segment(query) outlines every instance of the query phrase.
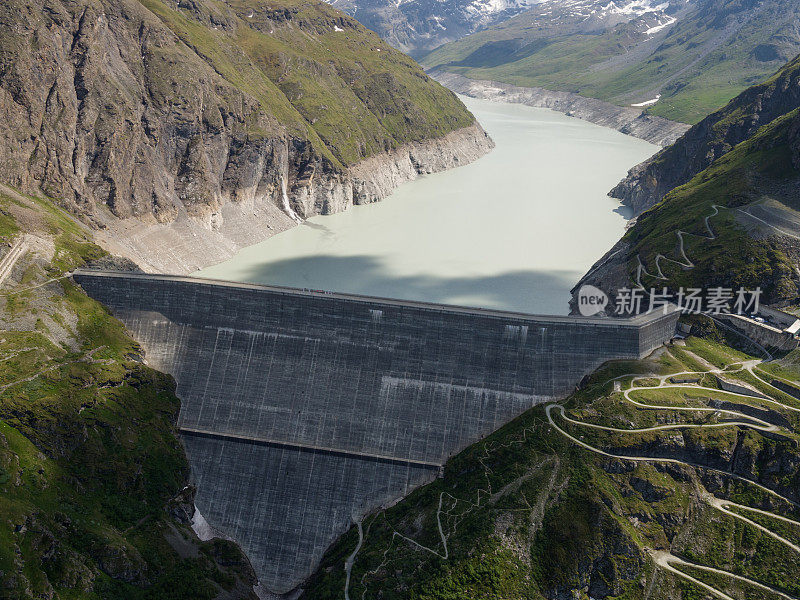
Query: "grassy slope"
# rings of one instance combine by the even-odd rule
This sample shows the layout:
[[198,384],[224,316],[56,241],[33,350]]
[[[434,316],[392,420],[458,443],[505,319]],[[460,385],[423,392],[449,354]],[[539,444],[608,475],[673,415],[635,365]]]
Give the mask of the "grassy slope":
[[709,115],[693,127],[674,144],[663,149],[645,163],[646,169],[640,185],[675,187],[678,183],[687,183],[689,178],[705,168],[714,157],[720,157],[736,145],[756,133],[757,128],[794,109],[798,104],[797,94],[793,93],[800,78],[800,56],[789,62],[766,80],[747,89],[719,110]]
[[[644,548],[670,548],[673,553],[764,581],[797,595],[800,589],[792,575],[800,565],[797,556],[784,547],[776,547],[770,538],[698,501],[698,473],[688,468],[670,468],[605,459],[572,444],[547,424],[543,408],[539,406],[447,462],[443,478],[418,490],[392,508],[367,517],[363,524],[364,542],[356,556],[350,581],[349,596],[436,600],[464,598],[504,599],[539,599],[561,590],[563,596],[587,598],[587,594],[618,599],[691,599],[704,597],[692,584],[653,570]],[[664,354],[656,361],[611,363],[592,376],[590,383],[565,402],[571,414],[580,420],[626,428],[673,421],[674,415],[635,409],[622,401],[608,380],[624,373],[671,373],[694,367],[680,361],[678,352]],[[711,462],[739,444],[753,453],[796,453],[796,440],[774,441],[737,428],[688,431],[683,437],[675,432],[652,434],[612,434],[566,425],[566,430],[592,444],[622,452],[664,454],[675,448],[675,437],[688,446],[703,447]],[[354,528],[331,548],[308,588],[308,599],[341,598],[345,583],[344,562],[356,547],[358,536]],[[748,357],[719,342],[691,338],[689,348],[706,359],[733,363]],[[761,506],[765,499],[760,491],[745,484],[726,482],[715,493],[752,506]],[[759,463],[755,472],[768,485],[797,485],[797,473],[768,475],[768,463]],[[724,580],[718,587],[737,598],[769,598],[756,590]],[[437,529],[437,508],[447,537],[447,557]],[[641,393],[651,402],[664,400],[659,395]],[[714,578],[701,572],[696,578],[712,583]],[[681,418],[689,422],[709,422],[689,415]],[[787,413],[797,431],[798,419]]]
[[[738,0],[719,0],[712,3],[713,10],[700,10],[690,17],[678,22],[655,51],[630,65],[610,67],[601,63],[613,57],[622,57],[644,39],[625,24],[600,35],[573,35],[538,41],[536,29],[529,24],[530,18],[524,13],[504,23],[443,46],[421,60],[426,67],[440,67],[477,79],[498,80],[522,86],[539,86],[549,89],[569,91],[621,104],[644,100],[642,94],[661,92],[662,100],[647,112],[678,121],[694,123],[720,107],[743,90],[766,77],[780,66],[782,60],[761,61],[753,56],[753,49],[766,41],[785,42],[787,48],[796,48],[797,42],[785,28],[800,17],[800,7],[786,0],[768,2],[734,34],[730,35],[720,47],[703,56],[702,46],[720,33],[719,14],[735,14],[747,4]],[[495,45],[500,48],[486,61],[487,49]]]
[[414,61],[389,46],[357,22],[323,3],[312,0],[286,0],[256,3],[251,0],[232,0],[226,3],[210,0],[196,4],[193,11],[182,9],[161,0],[140,0],[143,5],[156,15],[188,46],[228,81],[257,100],[265,111],[294,132],[306,137],[318,151],[337,164],[349,165],[366,157],[408,142],[440,136],[459,128],[471,125],[474,119],[455,95],[428,78]]
[[34,287],[104,254],[75,223],[46,201],[0,195],[0,243],[9,242],[18,230],[17,219],[24,219],[26,232],[53,240],[56,250],[51,262],[23,257],[17,265],[23,272],[20,282],[7,281],[0,294],[0,587],[4,598],[50,597],[67,598],[211,598],[248,580],[248,565],[236,548],[226,542],[200,543],[183,524],[168,516],[170,501],[185,487],[189,467],[173,426],[179,406],[172,379],[145,366],[138,360],[140,350],[119,322],[66,278],[38,287]]
[[[736,220],[736,208],[757,200],[774,196],[766,191],[781,186],[791,186],[800,174],[792,164],[788,137],[791,126],[800,113],[799,108],[761,128],[753,137],[735,147],[686,184],[673,190],[657,206],[643,214],[623,239],[630,244],[628,270],[632,278],[638,266],[634,256],[639,255],[648,272],[655,273],[654,258],[658,253],[677,260],[677,240],[675,232],[679,230],[695,234],[685,236],[685,252],[696,266],[690,270],[662,261],[662,272],[671,279],[667,282],[644,277],[641,282],[644,286],[701,287],[705,284],[753,289],[760,285],[772,299],[791,297],[797,292],[792,281],[793,268],[790,260],[783,251],[772,242],[752,238]],[[714,240],[703,239],[708,235],[703,219],[714,212],[713,205],[721,206],[719,215],[711,218],[709,222],[716,236]]]

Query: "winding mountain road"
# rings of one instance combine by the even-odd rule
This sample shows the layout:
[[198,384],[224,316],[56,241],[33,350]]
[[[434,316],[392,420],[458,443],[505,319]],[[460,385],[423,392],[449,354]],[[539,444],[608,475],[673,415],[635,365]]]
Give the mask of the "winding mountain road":
[[9,251],[0,262],[0,288],[12,271],[17,261],[24,255],[27,250],[27,243],[25,235],[22,235],[17,238]]
[[727,571],[690,562],[665,551],[651,551],[651,555],[657,565],[670,572],[697,585],[723,600],[736,600],[722,591],[702,582],[682,571],[672,566],[673,564],[693,568],[737,580],[777,595],[787,600],[799,600],[795,597],[787,594],[777,589],[759,582]]
[[[724,373],[729,374],[745,371],[769,387],[780,391],[757,375],[754,370],[761,361],[753,360],[741,362],[738,370],[713,369],[703,372],[684,372],[659,375],[628,374],[614,378],[615,391],[621,391],[624,400],[641,409],[722,413],[738,419],[721,423],[701,424],[681,423],[642,428],[630,429],[611,427],[580,421],[569,416],[562,404],[549,404],[545,409],[548,421],[558,432],[577,445],[596,454],[625,461],[666,463],[704,469],[750,484],[796,508],[800,508],[800,504],[757,482],[730,472],[669,457],[633,456],[615,454],[593,446],[572,435],[560,427],[553,417],[553,411],[557,412],[563,420],[576,426],[624,434],[696,428],[745,427],[781,435],[792,436],[793,432],[784,431],[781,427],[733,410],[725,410],[707,407],[687,407],[645,404],[630,398],[631,392],[680,388],[694,391],[703,390],[710,393],[743,397],[755,402],[767,402],[787,410],[800,412],[800,408],[786,404],[770,397],[762,398],[697,385],[667,384],[666,379],[687,375],[701,375],[705,373]],[[649,550],[654,562],[663,569],[696,585],[723,600],[734,600],[731,596],[693,577],[675,566],[690,567],[739,581],[789,600],[798,599],[766,584],[727,571],[689,562],[664,550]],[[718,498],[704,489],[702,500],[726,515],[745,523],[800,554],[800,546],[762,525],[731,509],[746,511],[776,519],[800,527],[800,522],[776,513],[735,503],[729,500]],[[634,386],[635,381],[658,379],[660,384],[651,386]],[[620,380],[631,378],[630,386],[623,390],[619,387]]]

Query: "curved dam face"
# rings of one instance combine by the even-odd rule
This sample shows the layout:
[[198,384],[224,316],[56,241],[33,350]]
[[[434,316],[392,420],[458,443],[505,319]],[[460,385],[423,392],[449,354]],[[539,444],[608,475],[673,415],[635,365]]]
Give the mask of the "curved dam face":
[[89,295],[110,307],[144,348],[149,365],[175,376],[182,405],[178,424],[198,489],[196,505],[211,526],[239,543],[248,554],[263,586],[276,594],[292,591],[313,572],[327,547],[357,519],[436,477],[448,457],[493,431],[535,404],[567,395],[583,376],[611,358],[641,358],[672,337],[678,314],[645,316],[624,320],[539,316],[160,275],[81,271],[73,276]]

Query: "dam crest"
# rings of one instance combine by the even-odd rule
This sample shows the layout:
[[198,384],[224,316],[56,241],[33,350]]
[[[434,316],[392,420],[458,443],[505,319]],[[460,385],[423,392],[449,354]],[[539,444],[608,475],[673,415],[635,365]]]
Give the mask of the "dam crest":
[[76,271],[72,277],[92,297],[109,307],[143,347],[149,365],[175,377],[181,405],[178,427],[190,461],[198,509],[213,528],[238,542],[249,556],[263,587],[278,595],[293,591],[314,571],[328,546],[359,518],[402,497],[435,478],[449,457],[489,434],[534,405],[567,396],[581,379],[609,359],[642,359],[673,336],[678,313],[645,315],[629,319],[547,316],[173,276],[101,271]]

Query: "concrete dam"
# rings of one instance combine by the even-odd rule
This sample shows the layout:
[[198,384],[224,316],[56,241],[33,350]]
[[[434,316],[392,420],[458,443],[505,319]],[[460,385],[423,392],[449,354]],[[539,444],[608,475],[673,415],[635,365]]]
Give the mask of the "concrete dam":
[[263,586],[277,595],[292,591],[312,573],[328,546],[359,518],[434,479],[447,458],[538,403],[566,396],[581,378],[609,359],[643,357],[672,337],[678,314],[641,316],[627,320],[533,315],[172,276],[79,270],[73,276],[89,295],[108,306],[142,345],[149,365],[175,376],[182,405],[178,425],[198,490],[195,505],[213,528],[237,541],[248,554]]

